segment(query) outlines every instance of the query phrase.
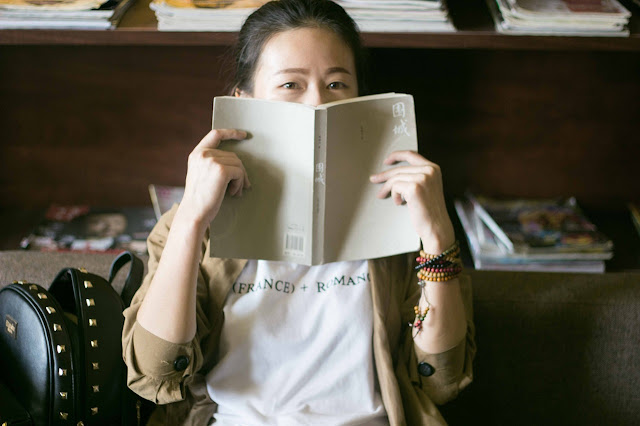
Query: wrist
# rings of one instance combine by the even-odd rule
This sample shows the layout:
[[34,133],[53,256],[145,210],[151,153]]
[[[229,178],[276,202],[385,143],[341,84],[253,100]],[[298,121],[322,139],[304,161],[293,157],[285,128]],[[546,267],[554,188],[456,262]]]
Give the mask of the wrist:
[[196,232],[203,235],[209,225],[209,220],[201,215],[194,212],[194,209],[189,208],[187,204],[181,203],[178,207],[172,223],[172,228],[178,227],[186,231]]
[[450,234],[442,236],[436,236],[432,235],[428,237],[421,237],[422,249],[425,252],[429,254],[437,255],[443,252],[452,246],[455,242],[455,236],[452,231]]

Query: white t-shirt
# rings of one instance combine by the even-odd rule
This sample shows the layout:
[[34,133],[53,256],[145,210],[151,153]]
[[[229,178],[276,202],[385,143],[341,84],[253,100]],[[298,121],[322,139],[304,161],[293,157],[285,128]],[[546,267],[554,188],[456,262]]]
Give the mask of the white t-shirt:
[[366,261],[341,262],[311,267],[289,263],[250,260],[228,294],[224,309],[225,319],[221,334],[219,362],[207,376],[207,386],[210,396],[218,405],[216,425],[388,425],[374,370],[372,344],[372,306],[370,282]]

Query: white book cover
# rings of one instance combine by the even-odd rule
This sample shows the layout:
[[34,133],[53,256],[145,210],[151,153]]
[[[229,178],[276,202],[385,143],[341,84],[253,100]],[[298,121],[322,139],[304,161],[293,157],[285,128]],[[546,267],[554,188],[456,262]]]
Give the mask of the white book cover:
[[314,107],[297,103],[230,97],[217,97],[214,101],[213,128],[233,128],[247,131],[251,137],[242,141],[224,141],[219,148],[235,152],[243,162],[253,186],[240,197],[227,197],[211,226],[211,253],[214,257],[277,260],[313,265],[337,261],[375,258],[419,250],[420,242],[412,227],[406,206],[397,206],[389,199],[377,199],[380,186],[369,182],[369,176],[389,168],[382,161],[392,152],[398,150],[418,150],[413,99],[411,95],[388,93],[344,100]]

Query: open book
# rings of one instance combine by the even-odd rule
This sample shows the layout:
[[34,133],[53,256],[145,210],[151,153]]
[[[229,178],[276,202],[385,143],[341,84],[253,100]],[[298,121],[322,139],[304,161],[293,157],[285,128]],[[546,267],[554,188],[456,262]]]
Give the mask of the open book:
[[211,255],[216,257],[276,260],[314,265],[337,261],[376,258],[418,250],[420,241],[411,224],[407,207],[395,205],[390,199],[379,199],[375,197],[381,185],[370,183],[369,176],[389,168],[382,163],[391,152],[399,150],[418,150],[413,99],[411,95],[388,93],[333,102],[316,107],[295,103],[231,97],[214,98],[213,129],[232,128],[247,131],[251,136],[243,141],[224,141],[219,148],[236,152],[246,168],[252,187],[240,197],[226,197],[218,214],[211,225]]

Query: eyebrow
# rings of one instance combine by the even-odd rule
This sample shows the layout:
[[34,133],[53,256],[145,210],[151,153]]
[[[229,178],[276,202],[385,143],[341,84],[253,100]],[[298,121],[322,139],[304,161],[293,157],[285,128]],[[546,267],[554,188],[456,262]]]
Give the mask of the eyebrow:
[[[304,74],[308,74],[310,70],[303,68],[288,68],[277,71],[274,75],[287,74],[291,73]],[[346,68],[340,67],[332,67],[327,70],[327,75],[337,73],[344,73],[350,75],[352,74]]]

